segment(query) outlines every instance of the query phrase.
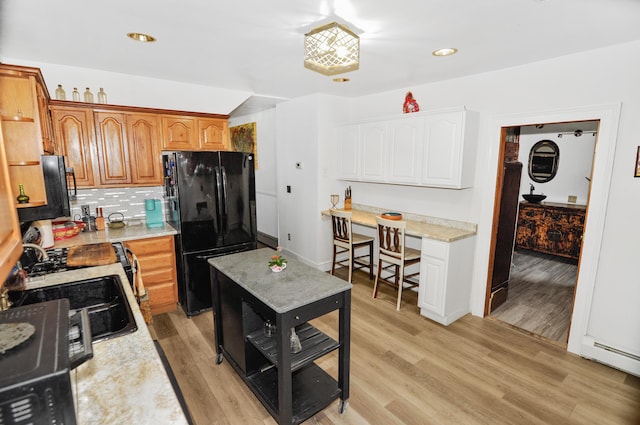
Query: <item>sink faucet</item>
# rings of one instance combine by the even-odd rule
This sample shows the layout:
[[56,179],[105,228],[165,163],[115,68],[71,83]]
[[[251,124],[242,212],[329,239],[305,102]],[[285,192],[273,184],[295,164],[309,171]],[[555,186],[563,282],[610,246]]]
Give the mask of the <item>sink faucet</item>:
[[7,287],[3,284],[0,287],[0,311],[4,311],[8,310],[11,306],[12,304],[10,300],[9,299],[8,292],[9,292]]
[[42,254],[42,260],[46,260],[49,258],[47,253],[46,252],[43,248],[36,244],[26,243],[27,244],[23,244],[23,249],[26,248],[30,248],[34,249],[38,251]]
[[533,195],[533,193],[535,189],[535,188],[530,182],[530,194]]

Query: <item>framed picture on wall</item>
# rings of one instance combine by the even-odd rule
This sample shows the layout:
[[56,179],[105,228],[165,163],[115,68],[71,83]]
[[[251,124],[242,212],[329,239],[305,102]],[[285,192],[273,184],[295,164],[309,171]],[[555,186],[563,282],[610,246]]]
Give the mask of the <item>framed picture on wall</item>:
[[637,151],[637,153],[635,165],[635,170],[634,177],[640,177],[640,146],[638,146]]
[[257,144],[256,133],[256,123],[253,122],[232,127],[230,129],[231,146],[235,151],[253,153],[254,159],[254,168],[258,170]]

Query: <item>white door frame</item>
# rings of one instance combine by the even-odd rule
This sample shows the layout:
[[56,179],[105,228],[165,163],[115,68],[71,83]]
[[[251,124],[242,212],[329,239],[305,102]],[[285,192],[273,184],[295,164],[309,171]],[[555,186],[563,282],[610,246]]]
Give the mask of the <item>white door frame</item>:
[[[595,358],[597,354],[591,349],[593,342],[587,333],[591,307],[594,291],[606,213],[616,145],[621,103],[577,107],[569,109],[554,110],[513,114],[495,117],[489,128],[490,146],[488,170],[495,170],[487,176],[483,192],[483,200],[493,200],[496,196],[497,166],[499,159],[499,145],[501,128],[542,123],[600,120],[595,149],[590,193],[580,263],[569,338],[567,350],[577,354]],[[490,240],[490,234],[488,241],[478,252],[480,267],[484,269],[482,292],[486,293],[486,278],[488,271]],[[485,229],[492,229],[494,203],[487,201],[491,208],[482,212],[481,221]],[[484,311],[485,296],[475,298],[473,312]],[[598,359],[613,365],[609,357]],[[598,357],[611,356],[606,353],[600,353]]]

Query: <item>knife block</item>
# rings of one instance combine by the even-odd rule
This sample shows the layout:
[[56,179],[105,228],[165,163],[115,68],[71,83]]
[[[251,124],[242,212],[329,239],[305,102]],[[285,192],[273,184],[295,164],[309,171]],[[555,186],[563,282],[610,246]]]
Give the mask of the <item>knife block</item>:
[[352,208],[352,202],[351,198],[345,198],[344,203],[344,209],[347,210],[351,210]]

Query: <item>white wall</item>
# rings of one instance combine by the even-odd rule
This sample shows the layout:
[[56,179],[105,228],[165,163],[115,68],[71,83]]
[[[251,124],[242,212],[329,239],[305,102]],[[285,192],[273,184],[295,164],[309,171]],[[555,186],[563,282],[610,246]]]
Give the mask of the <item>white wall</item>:
[[[582,264],[580,268],[592,266],[595,280],[589,294],[580,299],[585,306],[573,320],[584,325],[584,334],[640,356],[640,311],[637,307],[640,291],[635,264],[637,260],[637,241],[640,236],[640,226],[635,225],[635,217],[640,206],[640,179],[634,179],[632,175],[638,143],[635,125],[640,114],[640,87],[636,75],[640,67],[640,42],[634,42],[499,71],[363,97],[355,100],[353,106],[353,120],[398,114],[406,89],[412,91],[422,110],[437,109],[462,105],[479,112],[481,121],[479,136],[475,187],[461,191],[366,184],[354,185],[354,202],[382,206],[391,206],[398,210],[479,223],[475,258],[472,307],[473,314],[482,315],[487,278],[488,253],[490,244],[499,139],[499,123],[517,125],[507,117],[534,115],[549,112],[571,110],[584,106],[604,104],[622,104],[620,116],[611,119],[613,139],[614,146],[609,146],[615,165],[610,171],[611,181],[590,203],[602,208],[603,223],[600,249],[590,259],[594,264]],[[583,117],[579,119],[598,119],[598,116]],[[593,176],[603,181],[607,176]],[[640,373],[637,363],[634,370]]]
[[[352,183],[354,202],[420,214],[477,223],[478,227],[470,308],[475,315],[483,315],[491,234],[501,126],[552,122],[602,119],[598,144],[600,153],[594,171],[589,213],[569,349],[639,374],[640,364],[636,361],[626,361],[620,356],[613,358],[601,350],[588,350],[589,340],[605,343],[635,355],[640,355],[640,311],[636,306],[640,291],[635,265],[637,258],[636,240],[640,237],[640,227],[635,225],[634,215],[640,206],[640,180],[632,177],[638,143],[635,134],[636,117],[640,115],[640,86],[635,75],[640,68],[640,42],[634,42],[499,71],[372,95],[352,100],[342,116],[334,117],[335,124],[399,115],[405,92],[411,90],[423,110],[438,109],[463,105],[479,113],[480,127],[477,139],[470,142],[478,145],[475,186],[471,189],[452,190],[365,183]],[[286,132],[285,140],[297,140],[297,145],[286,144],[293,151],[282,154],[287,160],[278,167],[279,178],[293,179],[292,162],[320,148],[319,156],[328,157],[334,150],[333,143],[319,144],[313,134],[329,122],[319,125],[307,115],[323,110],[306,97],[281,104],[277,107],[277,131],[279,140]],[[326,208],[323,200],[332,192],[342,193],[327,183],[327,192],[304,196],[313,203],[303,205],[290,194],[290,202],[279,202],[280,230],[282,235],[283,224],[304,237],[304,243],[291,244],[290,249],[311,262],[320,264],[325,254],[317,251],[325,232],[318,225],[316,233],[308,222],[309,218],[321,222],[318,211]],[[319,190],[316,177],[300,173],[294,180],[297,185],[309,183],[304,190]],[[338,176],[330,165],[318,169],[319,176]]]
[[4,63],[15,64],[40,68],[44,78],[51,97],[55,98],[55,90],[58,84],[62,84],[65,91],[67,100],[71,100],[73,88],[77,87],[81,94],[86,87],[90,88],[97,104],[97,92],[101,86],[107,94],[109,104],[210,113],[227,115],[252,94],[252,93],[239,91],[144,77],[104,71],[38,62],[31,62],[8,58],[1,58]]
[[256,190],[257,227],[259,232],[274,237],[278,237],[277,216],[277,183],[276,179],[277,157],[275,123],[275,107],[261,112],[229,119],[229,127],[254,122],[256,123],[257,154],[258,167],[255,172]]
[[[519,159],[523,164],[520,193],[530,193],[530,183],[534,185],[536,194],[545,194],[547,198],[545,202],[567,203],[569,195],[577,196],[576,205],[587,205],[590,183],[585,177],[591,178],[592,164],[596,141],[596,137],[590,134],[577,137],[570,135],[564,135],[560,139],[557,132],[553,133],[525,134],[520,136],[519,151]],[[529,177],[527,168],[529,155],[532,146],[540,140],[551,140],[557,144],[560,151],[557,174],[551,181],[544,183],[535,182]]]
[[[339,119],[348,113],[348,103],[346,99],[323,95],[311,95],[280,103],[276,106],[278,165],[278,213],[280,245],[306,262],[318,267],[329,254],[331,234],[330,224],[321,218],[320,211],[330,207],[330,193],[340,193],[345,187],[336,180],[337,170],[335,157],[336,145],[333,130]],[[286,192],[286,186],[291,186],[291,193]],[[295,168],[298,162],[302,163],[302,168]]]

